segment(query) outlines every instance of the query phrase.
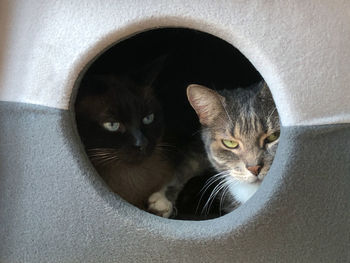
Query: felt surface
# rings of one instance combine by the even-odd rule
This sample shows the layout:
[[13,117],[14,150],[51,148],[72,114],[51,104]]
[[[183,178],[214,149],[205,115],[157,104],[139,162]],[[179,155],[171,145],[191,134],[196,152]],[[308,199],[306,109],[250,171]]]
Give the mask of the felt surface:
[[298,127],[283,127],[280,144],[274,164],[258,192],[243,206],[229,214],[214,220],[195,222],[163,219],[141,211],[125,203],[107,189],[90,164],[83,151],[74,128],[71,112],[30,105],[1,102],[0,107],[0,262],[216,262],[349,262],[350,201],[350,124]]
[[201,0],[185,1],[166,0],[156,1],[101,0],[65,1],[23,0],[3,0],[0,4],[0,100],[31,103],[64,109],[68,108],[74,82],[85,65],[105,48],[112,44],[138,32],[157,27],[189,27],[213,34],[231,43],[247,56],[269,84],[276,102],[284,126],[341,123],[350,123],[350,73],[350,2],[345,0],[279,1],[254,0],[222,1]]

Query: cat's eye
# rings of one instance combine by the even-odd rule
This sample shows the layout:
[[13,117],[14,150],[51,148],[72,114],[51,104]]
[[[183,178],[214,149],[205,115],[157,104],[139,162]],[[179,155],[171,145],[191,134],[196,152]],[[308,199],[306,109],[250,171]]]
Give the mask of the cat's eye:
[[224,146],[228,148],[233,149],[237,148],[239,146],[238,142],[233,140],[229,140],[223,139],[222,142]]
[[265,141],[266,143],[270,143],[275,141],[279,138],[280,134],[279,130],[278,132],[275,132],[271,134],[267,137],[266,137]]
[[142,119],[142,122],[146,125],[147,125],[151,124],[154,120],[154,114],[153,113],[146,116]]
[[120,127],[120,123],[118,122],[104,122],[103,125],[104,128],[109,131],[114,132],[118,131]]

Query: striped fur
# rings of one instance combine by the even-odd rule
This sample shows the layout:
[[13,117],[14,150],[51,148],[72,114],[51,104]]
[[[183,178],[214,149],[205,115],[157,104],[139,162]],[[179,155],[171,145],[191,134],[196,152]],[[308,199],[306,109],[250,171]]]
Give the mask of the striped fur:
[[[207,156],[211,164],[220,174],[223,183],[220,192],[228,194],[228,201],[225,210],[232,210],[234,202],[244,203],[255,193],[271,166],[278,144],[278,139],[272,142],[267,142],[266,138],[273,133],[279,132],[280,128],[279,117],[271,94],[265,82],[262,82],[245,89],[240,88],[231,90],[214,91],[199,85],[190,85],[187,92],[189,101],[196,112],[202,125],[202,129],[201,136],[204,143]],[[239,142],[239,146],[235,149],[230,149],[224,146],[222,140],[233,140]],[[255,166],[261,166],[260,172],[256,175],[246,168]]]

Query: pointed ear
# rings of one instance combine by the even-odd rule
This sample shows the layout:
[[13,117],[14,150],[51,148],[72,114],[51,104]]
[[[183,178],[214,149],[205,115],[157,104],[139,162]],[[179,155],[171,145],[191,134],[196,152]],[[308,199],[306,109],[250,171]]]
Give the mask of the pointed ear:
[[88,75],[84,76],[81,82],[78,95],[82,96],[91,95],[99,95],[103,93],[105,93],[108,88],[107,84],[106,86],[106,81],[110,80],[111,82],[111,75],[105,74],[106,75],[100,74],[90,74],[92,75]]
[[258,86],[257,84],[259,90],[258,91],[259,97],[267,100],[273,100],[272,95],[269,88],[267,84],[263,79],[262,81],[258,83]]
[[192,84],[187,87],[187,94],[188,100],[191,105],[196,112],[199,118],[200,124],[207,126],[212,124],[214,120],[218,115],[224,111],[223,104],[225,102],[225,98],[213,90],[203,86],[195,84]]
[[131,74],[132,78],[133,78],[138,82],[147,86],[152,86],[153,83],[157,78],[161,72],[164,66],[167,59],[168,55],[163,55],[156,58],[139,68]]

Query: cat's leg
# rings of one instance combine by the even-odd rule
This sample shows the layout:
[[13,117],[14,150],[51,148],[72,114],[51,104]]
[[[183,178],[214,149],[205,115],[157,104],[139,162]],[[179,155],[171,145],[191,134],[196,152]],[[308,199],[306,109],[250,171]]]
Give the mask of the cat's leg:
[[[172,213],[167,217],[172,216],[172,217],[176,216],[176,202],[180,193],[184,187],[187,182],[192,178],[199,175],[206,169],[209,167],[209,163],[207,160],[205,155],[197,153],[191,153],[182,163],[182,164],[178,166],[174,173],[173,179],[167,184],[162,188],[162,197],[172,204]],[[165,203],[165,200],[162,201]],[[158,194],[155,196],[159,196]]]
[[176,169],[174,173],[173,179],[168,183],[159,191],[154,193],[149,197],[148,202],[148,209],[150,212],[160,216],[168,218],[168,217],[176,215],[176,209],[175,205],[178,197],[185,184],[192,178],[200,174],[209,167],[209,163],[205,155],[201,153],[197,152],[193,152],[188,154],[187,158]]
[[169,218],[173,211],[173,206],[172,202],[167,199],[166,195],[167,185],[166,185],[159,191],[152,194],[148,199],[148,211],[152,213],[162,217]]
[[185,178],[181,177],[175,175],[171,181],[165,185],[163,187],[160,191],[153,193],[148,199],[148,211],[159,216],[163,217],[168,218],[176,215],[176,208],[175,206],[177,198],[179,194],[188,180],[180,180]]

